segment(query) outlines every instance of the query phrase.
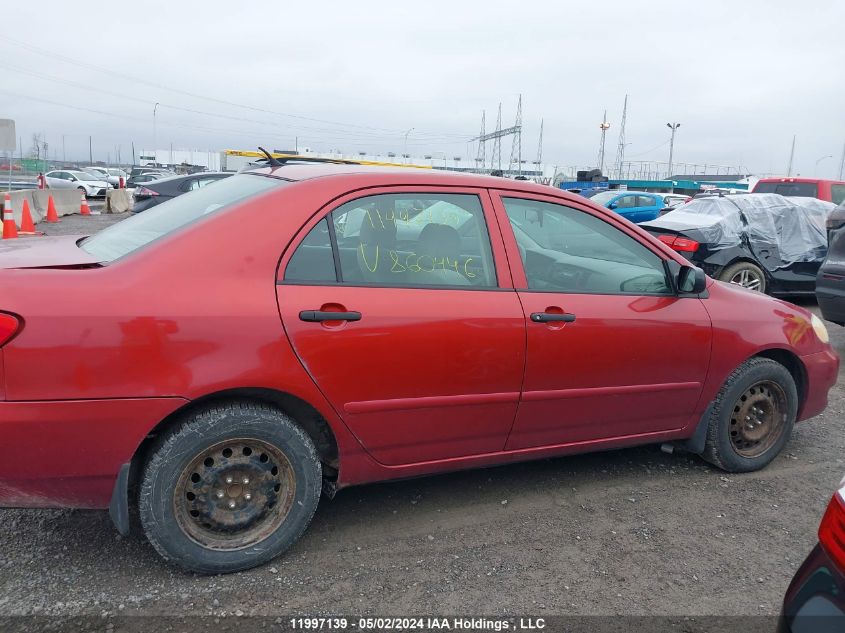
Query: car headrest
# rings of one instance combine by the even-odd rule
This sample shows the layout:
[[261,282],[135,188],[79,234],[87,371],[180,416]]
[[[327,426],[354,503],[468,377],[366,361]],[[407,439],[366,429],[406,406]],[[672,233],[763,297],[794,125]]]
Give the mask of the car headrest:
[[418,239],[417,246],[417,254],[422,256],[445,257],[456,260],[460,254],[461,241],[458,231],[454,228],[445,224],[430,223],[423,228]]
[[394,220],[384,218],[385,214],[376,212],[375,210],[368,210],[363,220],[361,225],[359,238],[361,243],[370,246],[379,246],[383,248],[394,248],[396,243],[396,238],[397,228]]

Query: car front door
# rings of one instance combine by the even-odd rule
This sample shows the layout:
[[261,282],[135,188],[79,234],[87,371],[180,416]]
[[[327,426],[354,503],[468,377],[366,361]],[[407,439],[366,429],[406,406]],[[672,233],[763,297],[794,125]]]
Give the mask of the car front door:
[[710,360],[711,321],[699,297],[677,297],[662,256],[645,245],[626,226],[601,217],[584,205],[540,196],[503,192],[493,196],[501,226],[513,229],[502,233],[527,325],[526,373],[517,418],[506,448],[515,449],[637,437],[642,438],[684,427],[692,421]]
[[516,415],[525,359],[525,323],[520,303],[511,283],[498,226],[492,219],[489,193],[475,189],[392,189],[353,193],[313,217],[285,253],[280,264],[277,287],[278,303],[284,328],[302,364],[342,418],[372,456],[383,464],[396,465],[502,451]]

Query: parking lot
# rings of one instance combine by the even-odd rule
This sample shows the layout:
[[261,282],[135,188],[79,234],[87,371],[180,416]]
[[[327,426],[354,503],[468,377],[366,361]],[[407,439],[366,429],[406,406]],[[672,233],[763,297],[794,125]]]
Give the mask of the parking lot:
[[[128,538],[119,537],[105,512],[74,510],[1,510],[0,614],[94,615],[270,615],[298,613],[371,613],[377,603],[378,614],[445,613],[513,614],[776,615],[787,583],[816,539],[815,532],[825,506],[845,470],[845,437],[841,431],[845,392],[841,374],[824,415],[799,425],[785,451],[766,469],[752,474],[727,475],[691,455],[662,453],[656,446],[557,459],[342,490],[333,501],[323,500],[310,529],[288,553],[262,568],[226,576],[199,577],[167,565],[146,541],[136,524]],[[49,234],[78,234],[100,229],[126,215],[103,215],[86,218],[68,215],[57,225],[39,225]],[[845,353],[845,329],[829,324],[836,351]]]

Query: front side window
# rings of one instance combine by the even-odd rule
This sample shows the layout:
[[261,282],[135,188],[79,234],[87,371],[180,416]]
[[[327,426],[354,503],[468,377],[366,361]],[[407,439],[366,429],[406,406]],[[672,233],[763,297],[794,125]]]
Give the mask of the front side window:
[[615,203],[617,209],[623,209],[634,208],[638,206],[637,199],[638,197],[635,195],[625,195],[616,200]]
[[589,214],[567,206],[539,201],[504,197],[503,202],[517,241],[529,288],[533,290],[596,294],[668,294],[672,292],[662,259],[643,245],[607,222]]
[[845,184],[831,184],[831,200],[834,204],[839,205],[845,202]]
[[[489,238],[480,199],[476,195],[458,194],[383,194],[356,199],[334,210],[327,218],[332,224],[319,229],[323,221],[314,228],[297,248],[285,271],[285,281],[379,285],[407,287],[445,286],[450,287],[496,287],[496,278]],[[340,270],[334,270],[334,260],[339,262]]]

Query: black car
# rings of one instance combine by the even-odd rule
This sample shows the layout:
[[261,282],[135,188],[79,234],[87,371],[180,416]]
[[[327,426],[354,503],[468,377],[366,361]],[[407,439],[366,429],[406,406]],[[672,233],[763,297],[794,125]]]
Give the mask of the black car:
[[833,496],[821,522],[818,533],[819,540],[792,580],[785,595],[782,612],[778,628],[778,633],[840,633],[845,630],[845,484]]
[[831,321],[840,325],[845,325],[845,202],[833,211],[827,220],[828,240],[829,247],[826,257],[819,270],[816,282],[816,297],[823,316],[826,320]]
[[826,220],[834,208],[834,204],[812,198],[789,198],[774,194],[738,194],[726,196],[712,195],[696,199],[640,226],[700,267],[711,277],[772,295],[812,294],[815,289],[816,277],[827,250]]
[[188,192],[218,181],[223,178],[233,175],[233,172],[202,172],[188,175],[163,178],[140,184],[135,189],[135,201],[132,211],[138,213],[156,205]]

